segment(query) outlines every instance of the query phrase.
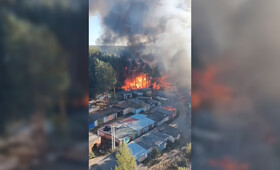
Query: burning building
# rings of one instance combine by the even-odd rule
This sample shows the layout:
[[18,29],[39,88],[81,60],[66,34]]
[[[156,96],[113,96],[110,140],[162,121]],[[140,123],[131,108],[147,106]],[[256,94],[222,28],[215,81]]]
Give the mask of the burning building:
[[130,77],[126,79],[123,86],[122,85],[122,89],[126,91],[133,90],[141,89],[150,87],[151,85],[151,78],[146,75],[148,74],[142,73],[140,74],[135,77]]
[[171,87],[171,85],[170,83],[166,81],[166,77],[165,76],[161,77],[158,77],[153,79],[152,77],[145,73],[138,73],[138,75],[134,77],[129,77],[124,81],[124,85],[121,88],[126,91],[143,89],[142,90],[146,96],[151,96],[151,90],[148,88],[152,88],[154,90],[167,89]]

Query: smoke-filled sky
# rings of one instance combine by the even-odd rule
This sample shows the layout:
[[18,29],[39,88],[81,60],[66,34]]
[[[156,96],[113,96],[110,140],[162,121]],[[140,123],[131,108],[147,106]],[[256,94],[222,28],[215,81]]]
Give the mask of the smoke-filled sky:
[[[160,66],[160,70],[162,74],[167,74],[167,77],[178,86],[190,87],[191,57],[191,17],[190,0],[161,0],[157,1],[143,0],[90,0],[90,20],[97,16],[100,20],[100,24],[97,24],[97,21],[90,22],[90,37],[90,42],[96,38],[95,45],[121,45],[133,47],[132,54],[135,57],[139,57],[152,66]],[[99,26],[101,26],[101,32],[98,37],[96,36]]]
[[90,16],[89,19],[89,45],[96,45],[96,41],[100,36],[102,32],[101,27],[100,18],[97,16]]

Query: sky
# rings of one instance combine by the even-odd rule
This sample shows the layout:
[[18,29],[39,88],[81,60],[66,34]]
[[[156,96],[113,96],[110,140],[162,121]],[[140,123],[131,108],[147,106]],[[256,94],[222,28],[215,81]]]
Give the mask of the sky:
[[96,40],[101,34],[102,33],[101,28],[100,18],[97,16],[89,16],[89,45],[96,45]]

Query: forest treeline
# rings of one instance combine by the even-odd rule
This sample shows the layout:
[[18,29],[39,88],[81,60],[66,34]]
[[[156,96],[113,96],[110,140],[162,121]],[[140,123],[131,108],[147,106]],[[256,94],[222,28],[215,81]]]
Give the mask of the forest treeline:
[[131,76],[134,73],[146,73],[152,77],[159,77],[160,75],[158,67],[152,68],[146,63],[142,60],[140,58],[131,56],[129,53],[119,53],[119,54],[112,52],[105,51],[101,51],[98,47],[90,46],[89,49],[89,98],[92,99],[96,97],[96,95],[106,92],[111,92],[115,89],[116,90],[120,90],[122,85],[126,78]]

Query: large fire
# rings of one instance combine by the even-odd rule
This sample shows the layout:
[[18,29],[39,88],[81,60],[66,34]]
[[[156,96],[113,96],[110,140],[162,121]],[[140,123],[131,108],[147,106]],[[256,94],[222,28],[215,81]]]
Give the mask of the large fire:
[[141,89],[150,87],[151,83],[151,79],[144,73],[140,74],[134,78],[130,78],[126,79],[123,86],[122,87],[125,91],[132,90]]
[[146,88],[153,87],[153,89],[158,90],[162,88],[169,88],[171,87],[170,83],[166,82],[165,78],[164,76],[159,78],[155,78],[153,84],[152,82],[152,78],[147,75],[148,74],[142,73],[135,77],[131,77],[126,79],[123,86],[122,85],[122,89],[126,91],[133,90],[141,89]]
[[166,77],[165,76],[161,76],[163,77],[156,78],[154,83],[153,84],[153,89],[158,90],[163,87],[166,89],[170,88],[171,86],[171,84],[167,82],[166,81]]

